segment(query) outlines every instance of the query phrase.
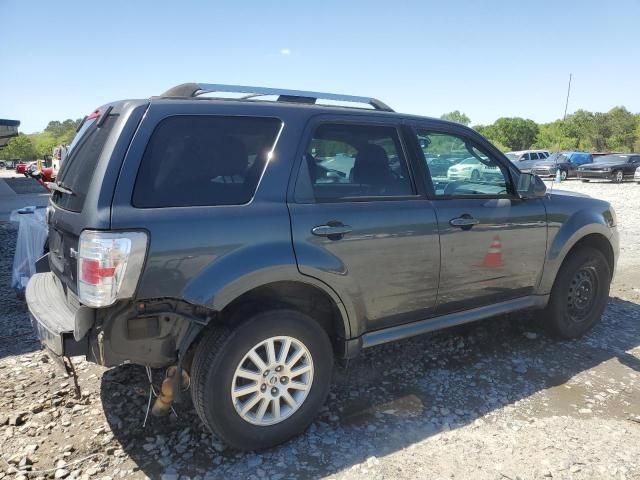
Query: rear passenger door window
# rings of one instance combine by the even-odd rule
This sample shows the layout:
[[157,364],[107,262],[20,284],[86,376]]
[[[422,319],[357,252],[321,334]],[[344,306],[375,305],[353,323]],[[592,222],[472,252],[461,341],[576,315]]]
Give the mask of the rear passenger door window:
[[312,200],[318,202],[348,201],[374,197],[400,197],[414,195],[414,191],[397,129],[390,126],[323,123],[316,128],[304,153],[302,173],[296,192],[296,199],[300,201]]
[[[435,197],[500,196],[507,195],[510,190],[510,182],[507,168],[479,147],[462,137],[451,134],[432,132],[425,130],[417,130],[417,138],[424,156],[424,161],[433,185]],[[444,166],[440,164],[443,160],[448,163]]]
[[143,208],[230,205],[244,204],[250,201],[255,193],[261,176],[282,125],[281,120],[273,118],[180,115],[167,118],[160,122],[154,131],[145,150],[135,183],[132,202],[135,207]]

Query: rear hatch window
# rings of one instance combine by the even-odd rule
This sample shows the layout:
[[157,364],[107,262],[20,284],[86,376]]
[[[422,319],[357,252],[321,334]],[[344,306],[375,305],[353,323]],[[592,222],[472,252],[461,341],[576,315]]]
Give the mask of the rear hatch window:
[[83,207],[96,166],[105,144],[115,123],[115,115],[109,115],[100,121],[99,112],[95,112],[84,120],[70,147],[68,157],[64,162],[56,179],[56,183],[68,191],[66,192],[55,190],[52,196],[54,203],[61,208],[75,212],[80,212]]

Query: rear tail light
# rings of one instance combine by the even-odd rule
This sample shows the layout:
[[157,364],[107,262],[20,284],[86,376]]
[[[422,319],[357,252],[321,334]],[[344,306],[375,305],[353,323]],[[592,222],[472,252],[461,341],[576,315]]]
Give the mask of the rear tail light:
[[131,298],[135,292],[146,254],[148,239],[145,232],[106,232],[85,230],[80,234],[78,254],[78,293],[80,301],[87,306],[96,307],[103,307],[111,305],[118,299]]

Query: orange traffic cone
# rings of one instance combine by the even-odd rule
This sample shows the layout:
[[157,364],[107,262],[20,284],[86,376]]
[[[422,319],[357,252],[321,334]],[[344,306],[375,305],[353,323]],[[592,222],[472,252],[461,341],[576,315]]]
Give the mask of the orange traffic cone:
[[480,266],[483,267],[493,268],[502,266],[502,253],[501,248],[502,248],[500,239],[498,235],[496,235],[491,243],[487,253],[485,256],[483,261]]

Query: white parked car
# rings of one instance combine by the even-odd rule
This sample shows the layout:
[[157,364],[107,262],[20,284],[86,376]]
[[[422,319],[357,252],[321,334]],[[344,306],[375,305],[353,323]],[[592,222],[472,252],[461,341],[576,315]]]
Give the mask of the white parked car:
[[550,152],[546,150],[524,150],[522,151],[516,151],[506,152],[505,155],[513,162],[525,161],[532,160],[543,160],[550,156]]
[[476,180],[478,181],[490,175],[501,174],[496,166],[492,167],[486,165],[476,158],[472,157],[469,157],[450,167],[447,172],[447,178],[451,180],[460,180],[465,179]]

